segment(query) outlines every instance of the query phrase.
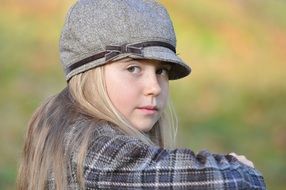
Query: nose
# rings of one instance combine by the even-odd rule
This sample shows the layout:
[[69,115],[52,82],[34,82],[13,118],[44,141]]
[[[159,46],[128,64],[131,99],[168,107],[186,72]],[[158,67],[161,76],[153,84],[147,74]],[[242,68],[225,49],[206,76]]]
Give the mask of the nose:
[[152,72],[151,74],[150,72],[146,78],[145,85],[145,93],[143,93],[147,96],[151,96],[150,95],[155,97],[159,95],[161,92],[161,88],[160,83],[155,72]]

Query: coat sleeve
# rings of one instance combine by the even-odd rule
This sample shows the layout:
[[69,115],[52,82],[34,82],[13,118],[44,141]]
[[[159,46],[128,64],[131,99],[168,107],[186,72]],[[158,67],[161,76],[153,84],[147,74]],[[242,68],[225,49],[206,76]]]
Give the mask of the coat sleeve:
[[121,135],[112,136],[108,135],[104,135],[95,139],[88,151],[84,167],[84,176],[87,189],[156,189],[173,189],[212,190],[229,189],[233,190],[244,189],[259,189],[261,190],[266,189],[263,178],[260,173],[256,170],[239,162],[236,158],[229,155],[216,155],[205,151],[195,154],[189,149],[176,149],[172,150],[164,149],[154,146],[149,146],[144,144],[139,140],[132,137]]

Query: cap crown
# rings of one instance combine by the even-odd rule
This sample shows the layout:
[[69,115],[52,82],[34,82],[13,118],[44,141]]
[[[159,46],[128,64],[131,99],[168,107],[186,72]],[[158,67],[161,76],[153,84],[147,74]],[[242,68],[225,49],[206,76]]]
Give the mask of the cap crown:
[[161,41],[171,43],[175,48],[176,44],[176,39],[173,27],[167,11],[157,2],[153,0],[79,0],[70,10],[67,16],[62,33],[60,41],[61,62],[66,66],[93,54],[97,52],[104,51],[107,45],[111,45],[142,42],[145,41]]
[[169,73],[169,80],[177,79],[188,75],[191,71],[190,67],[183,62],[176,54],[176,37],[171,20],[165,8],[155,0],[78,0],[71,8],[67,15],[60,39],[60,53],[61,59],[66,75],[68,81],[72,76],[104,64],[108,62],[117,60],[126,57],[130,57],[136,59],[152,59],[170,63],[173,66]]

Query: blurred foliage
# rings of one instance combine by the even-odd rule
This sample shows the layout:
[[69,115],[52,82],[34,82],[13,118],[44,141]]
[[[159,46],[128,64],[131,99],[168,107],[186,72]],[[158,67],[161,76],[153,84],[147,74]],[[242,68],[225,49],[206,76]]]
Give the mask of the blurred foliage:
[[[286,149],[286,77],[284,73],[286,68],[286,1],[280,0],[222,0],[218,1],[196,0],[161,0],[168,10],[173,21],[177,35],[178,53],[193,69],[191,76],[180,80],[171,82],[171,93],[180,121],[178,137],[178,143],[180,147],[188,147],[196,151],[203,149],[208,149],[213,152],[224,153],[234,152],[246,155],[264,175],[268,189],[281,190],[285,188],[286,174]],[[0,189],[15,189],[15,180],[24,136],[28,121],[34,111],[44,99],[60,91],[65,85],[64,75],[60,65],[58,45],[60,31],[64,21],[65,14],[72,1],[49,0],[17,0],[13,1],[1,0],[0,15],[0,111],[1,126],[0,131]]]

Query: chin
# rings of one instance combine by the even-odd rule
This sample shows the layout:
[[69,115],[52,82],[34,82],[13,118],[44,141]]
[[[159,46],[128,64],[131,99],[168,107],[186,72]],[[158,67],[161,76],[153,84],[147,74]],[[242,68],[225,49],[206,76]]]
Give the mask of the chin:
[[147,119],[148,120],[140,118],[139,120],[131,122],[136,129],[142,132],[149,132],[158,121],[159,120]]
[[152,129],[154,125],[150,125],[152,124],[148,125],[143,125],[145,126],[139,125],[135,125],[135,128],[142,132],[148,132]]

